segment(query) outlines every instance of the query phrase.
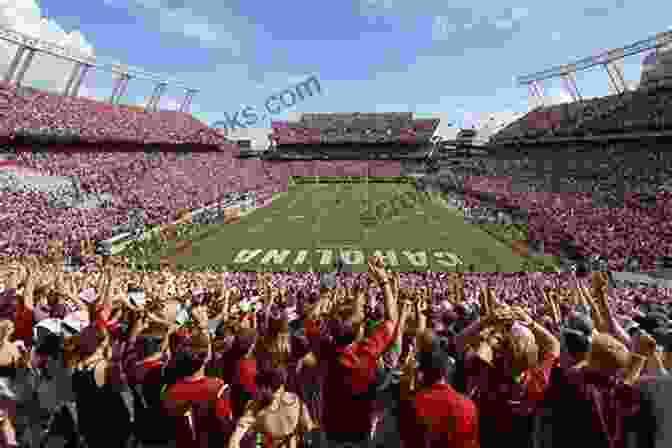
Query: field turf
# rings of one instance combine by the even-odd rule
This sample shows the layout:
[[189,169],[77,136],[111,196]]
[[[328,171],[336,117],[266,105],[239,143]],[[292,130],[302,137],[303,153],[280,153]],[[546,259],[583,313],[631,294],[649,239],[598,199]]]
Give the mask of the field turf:
[[391,269],[407,272],[416,271],[452,271],[472,267],[479,272],[514,272],[524,270],[523,263],[525,259],[516,254],[506,245],[445,207],[441,201],[418,193],[413,185],[397,183],[332,183],[328,184],[300,184],[292,186],[269,206],[242,217],[238,223],[213,225],[202,230],[187,250],[170,249],[167,255],[179,266],[204,267],[214,265],[226,265],[228,270],[243,271],[253,270],[290,271],[326,271],[332,269],[337,254],[341,253],[351,262],[353,271],[366,271],[365,257],[377,253],[383,255]]

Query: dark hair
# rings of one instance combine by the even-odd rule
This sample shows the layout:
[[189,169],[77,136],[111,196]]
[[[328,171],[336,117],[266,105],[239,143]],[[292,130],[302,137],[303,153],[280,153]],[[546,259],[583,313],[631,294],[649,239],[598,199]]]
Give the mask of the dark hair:
[[257,339],[257,334],[255,330],[249,328],[247,329],[242,329],[236,336],[233,344],[232,351],[235,357],[239,358],[247,354],[251,347],[253,346]]
[[269,323],[269,334],[276,335],[281,333],[285,333],[289,332],[289,322],[286,315],[282,312],[278,312],[271,316]]
[[346,346],[353,343],[356,339],[359,331],[359,325],[350,319],[344,319],[342,320],[336,320],[332,321],[334,342],[338,347]]
[[268,365],[258,371],[256,378],[257,388],[266,388],[275,393],[280,387],[286,384],[288,374],[286,368],[281,365],[272,366]]
[[668,352],[672,350],[672,329],[668,328],[662,328],[660,327],[652,331],[652,336],[656,341],[656,343],[664,348],[664,350]]
[[258,371],[255,379],[256,385],[256,390],[255,397],[257,401],[257,405],[259,409],[263,408],[271,403],[273,399],[273,394],[282,386],[286,384],[287,376],[287,372],[285,368],[281,366],[274,366],[266,365]]
[[41,355],[45,355],[51,357],[57,357],[63,350],[64,341],[63,340],[63,336],[51,333],[47,333],[40,336],[38,339],[35,351]]
[[144,358],[154,355],[160,352],[161,348],[162,338],[156,336],[146,335],[141,337],[140,342],[141,344],[142,354]]
[[228,322],[223,320],[218,323],[218,324],[215,331],[215,337],[223,337],[227,335],[228,331],[230,331],[230,326]]
[[194,374],[204,365],[208,358],[207,341],[198,335],[195,335],[190,338],[187,338],[178,348],[175,358],[175,374],[177,378],[189,376]]
[[568,353],[574,356],[580,354],[584,354],[589,352],[591,344],[589,336],[578,330],[570,329],[564,329],[562,333]]
[[647,333],[651,333],[658,328],[666,327],[669,321],[666,315],[661,312],[657,311],[651,311],[643,317],[635,317],[633,320],[639,324],[641,328],[647,332]]
[[455,360],[448,354],[443,345],[438,340],[432,343],[431,348],[428,347],[429,350],[418,352],[418,367],[423,376],[423,383],[428,384],[433,384],[441,380],[451,381],[456,365]]

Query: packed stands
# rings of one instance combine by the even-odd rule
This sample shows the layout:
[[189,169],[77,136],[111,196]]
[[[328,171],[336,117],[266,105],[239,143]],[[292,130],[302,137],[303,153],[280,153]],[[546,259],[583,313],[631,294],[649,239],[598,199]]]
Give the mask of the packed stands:
[[411,113],[405,114],[359,114],[304,114],[299,122],[284,122],[280,121],[272,122],[272,138],[279,147],[322,145],[321,151],[326,151],[329,145],[364,145],[365,149],[370,151],[369,145],[381,145],[398,144],[402,146],[407,145],[422,145],[428,143],[439,123],[439,119],[412,119]]
[[494,136],[492,142],[496,144],[525,139],[560,137],[574,137],[659,131],[672,130],[672,89],[658,89],[654,91],[641,90],[629,91],[619,95],[612,95],[571,103],[558,104],[533,110],[520,119],[512,123]]
[[54,201],[64,198],[63,188],[70,190],[72,186],[68,181],[61,189],[50,193],[39,188],[18,188],[17,184],[1,177],[3,199],[0,208],[3,228],[9,230],[0,239],[0,253],[7,256],[25,253],[44,254],[46,241],[56,239],[68,242],[68,247],[77,247],[80,240],[99,240],[113,237],[116,229],[126,221],[130,212],[135,209],[144,209],[147,226],[169,223],[176,219],[180,210],[195,210],[217,201],[227,192],[254,191],[257,195],[257,204],[266,204],[274,195],[287,190],[289,176],[339,176],[346,175],[399,176],[401,170],[399,161],[302,161],[277,163],[236,159],[232,151],[182,153],[176,152],[121,152],[105,150],[98,146],[78,147],[77,151],[68,151],[53,145],[47,153],[34,152],[32,148],[16,148],[16,164],[47,177],[62,179],[77,179],[82,195],[89,197],[106,195],[112,199],[105,206],[86,209],[75,207],[54,207]]
[[121,105],[115,105],[82,97],[69,97],[26,87],[17,87],[0,82],[0,100],[2,104],[0,127],[0,138],[5,143],[15,140],[23,135],[38,133],[46,137],[53,137],[57,140],[65,134],[70,138],[74,135],[79,141],[90,144],[99,143],[121,143],[189,145],[213,149],[226,144],[226,140],[214,130],[187,114],[174,111],[164,111],[150,112]]
[[562,256],[568,245],[576,248],[578,255],[585,258],[598,255],[606,259],[611,270],[625,270],[629,260],[636,259],[642,272],[658,270],[660,260],[672,255],[672,229],[669,218],[670,193],[661,187],[670,181],[672,173],[672,157],[663,147],[638,143],[608,145],[566,145],[562,150],[541,146],[530,147],[522,154],[514,150],[501,149],[490,158],[479,158],[473,163],[478,169],[452,169],[466,192],[494,194],[503,205],[520,208],[529,212],[529,240],[544,241],[546,253]]

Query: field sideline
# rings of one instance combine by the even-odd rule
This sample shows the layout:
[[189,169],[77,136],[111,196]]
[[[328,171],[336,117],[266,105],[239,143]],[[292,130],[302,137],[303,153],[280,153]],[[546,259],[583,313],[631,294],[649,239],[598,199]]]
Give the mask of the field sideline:
[[453,271],[457,269],[466,269],[473,264],[475,270],[482,272],[515,272],[523,270],[525,259],[514,253],[508,246],[477,227],[468,223],[438,200],[407,201],[402,205],[397,199],[402,195],[418,197],[413,185],[400,183],[332,183],[328,184],[297,184],[268,206],[241,218],[238,223],[206,226],[186,251],[170,250],[167,255],[179,266],[204,267],[211,265],[226,265],[229,270],[316,271],[330,270],[339,251],[352,262],[354,271],[365,272],[365,256],[377,253],[385,257],[387,264],[395,271]]

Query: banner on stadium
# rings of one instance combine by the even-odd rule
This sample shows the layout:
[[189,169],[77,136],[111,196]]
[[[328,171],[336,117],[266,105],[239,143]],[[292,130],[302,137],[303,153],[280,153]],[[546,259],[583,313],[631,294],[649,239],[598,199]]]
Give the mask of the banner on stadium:
[[369,250],[349,249],[245,249],[240,249],[232,262],[239,265],[243,264],[258,263],[264,265],[283,265],[288,264],[299,265],[308,264],[313,258],[319,257],[319,265],[334,265],[339,253],[348,264],[365,266],[367,257],[372,255],[381,257],[387,266],[409,265],[420,268],[427,267],[433,262],[444,267],[453,267],[464,264],[457,254],[443,249],[417,250],[395,250],[389,249],[385,250],[373,249]]

